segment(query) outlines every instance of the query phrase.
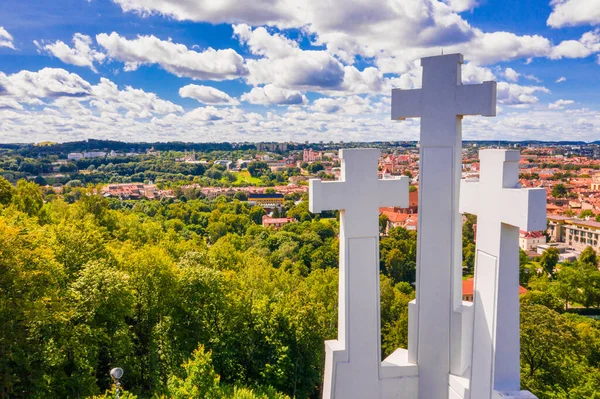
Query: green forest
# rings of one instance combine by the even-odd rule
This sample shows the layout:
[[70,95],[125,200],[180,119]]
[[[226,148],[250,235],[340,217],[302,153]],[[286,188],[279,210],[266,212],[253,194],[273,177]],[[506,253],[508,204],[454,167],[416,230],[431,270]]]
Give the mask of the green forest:
[[[91,188],[74,188],[81,193],[66,198],[44,192],[35,183],[21,180],[14,186],[0,177],[0,398],[104,398],[115,397],[109,371],[113,367],[123,367],[122,398],[300,398],[320,398],[324,356],[324,340],[336,338],[337,308],[338,222],[334,213],[322,216],[310,214],[306,202],[286,201],[288,215],[301,221],[284,226],[280,231],[263,228],[260,223],[264,210],[239,200],[220,197],[212,201],[185,198],[156,201],[122,201],[95,196]],[[600,398],[600,321],[568,312],[577,307],[597,308],[599,301],[586,301],[587,279],[563,277],[566,269],[595,276],[591,264],[598,261],[589,252],[583,260],[561,267],[548,258],[541,273],[526,257],[521,259],[522,282],[531,290],[522,299],[521,327],[522,355],[522,385],[541,398],[581,399]],[[385,355],[407,344],[407,303],[412,300],[416,253],[416,232],[394,227],[381,241],[381,292],[382,348]],[[469,222],[465,226],[465,254],[473,249]],[[571,290],[567,299],[565,287]]]

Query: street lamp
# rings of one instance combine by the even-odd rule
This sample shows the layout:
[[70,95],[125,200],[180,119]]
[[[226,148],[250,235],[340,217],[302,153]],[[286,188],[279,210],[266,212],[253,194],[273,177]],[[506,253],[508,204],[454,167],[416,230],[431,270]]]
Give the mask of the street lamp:
[[111,369],[110,374],[111,378],[112,378],[116,385],[115,390],[116,399],[119,399],[119,391],[120,383],[119,381],[121,377],[122,379],[123,373],[123,369],[118,367]]

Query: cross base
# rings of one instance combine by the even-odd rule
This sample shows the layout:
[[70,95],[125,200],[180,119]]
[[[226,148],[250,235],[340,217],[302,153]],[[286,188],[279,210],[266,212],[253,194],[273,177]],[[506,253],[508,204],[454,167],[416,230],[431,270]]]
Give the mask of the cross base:
[[[470,386],[469,379],[465,377],[453,375],[451,373],[449,380],[449,399],[479,399],[477,398],[471,398],[471,394],[469,390]],[[502,392],[494,390],[492,393],[491,399],[538,399],[530,392],[525,390],[519,391]]]
[[339,340],[330,340],[325,342],[326,359],[325,368],[325,383],[323,387],[323,399],[344,398],[354,398],[395,399],[400,397],[404,399],[418,399],[418,366],[408,361],[408,351],[404,349],[397,349],[380,364],[379,370],[374,370],[374,373],[367,378],[363,375],[363,381],[357,381],[353,376],[352,365],[349,361],[347,352]]

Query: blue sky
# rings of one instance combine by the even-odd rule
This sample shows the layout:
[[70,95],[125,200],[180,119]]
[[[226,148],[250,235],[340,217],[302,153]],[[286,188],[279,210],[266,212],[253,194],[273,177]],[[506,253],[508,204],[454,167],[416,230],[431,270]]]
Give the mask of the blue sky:
[[496,118],[471,117],[464,120],[463,134],[466,139],[495,139],[600,140],[600,0],[532,0],[528,1],[434,0],[254,0],[250,3],[231,0],[63,0],[59,2],[3,0],[0,4],[0,142],[73,141],[92,137],[136,141],[321,141],[417,140],[419,120],[396,122],[389,119],[391,88],[420,88],[420,57],[453,52],[464,53],[463,81],[470,84],[492,79],[498,82],[498,114]]

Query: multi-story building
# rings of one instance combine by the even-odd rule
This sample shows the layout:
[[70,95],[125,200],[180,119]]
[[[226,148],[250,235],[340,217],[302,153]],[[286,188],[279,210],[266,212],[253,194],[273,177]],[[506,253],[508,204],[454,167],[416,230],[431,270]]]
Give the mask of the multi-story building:
[[73,160],[75,161],[84,158],[84,154],[82,153],[69,153],[67,157],[68,160]]
[[317,151],[313,151],[312,149],[304,149],[303,154],[303,162],[307,162],[308,163],[322,160],[322,153]]
[[596,251],[600,250],[599,244],[600,232],[600,223],[595,221],[572,218],[556,215],[548,215],[547,217],[549,226],[548,231],[552,242],[557,242],[564,243],[576,250],[581,251],[588,246],[593,247]]
[[541,232],[536,231],[530,232],[524,231],[520,231],[519,241],[519,245],[522,250],[527,251],[531,251],[536,249],[538,245],[546,244],[546,239],[545,235]]
[[280,207],[284,205],[284,198],[283,194],[279,193],[268,193],[260,194],[256,193],[252,193],[248,195],[248,203],[252,205],[256,205],[261,206],[265,208],[269,208]]
[[600,173],[597,173],[592,176],[592,180],[590,186],[591,191],[600,191]]
[[84,158],[96,158],[100,157],[101,158],[106,156],[107,154],[106,152],[102,151],[91,151],[89,152],[84,152],[83,155]]

